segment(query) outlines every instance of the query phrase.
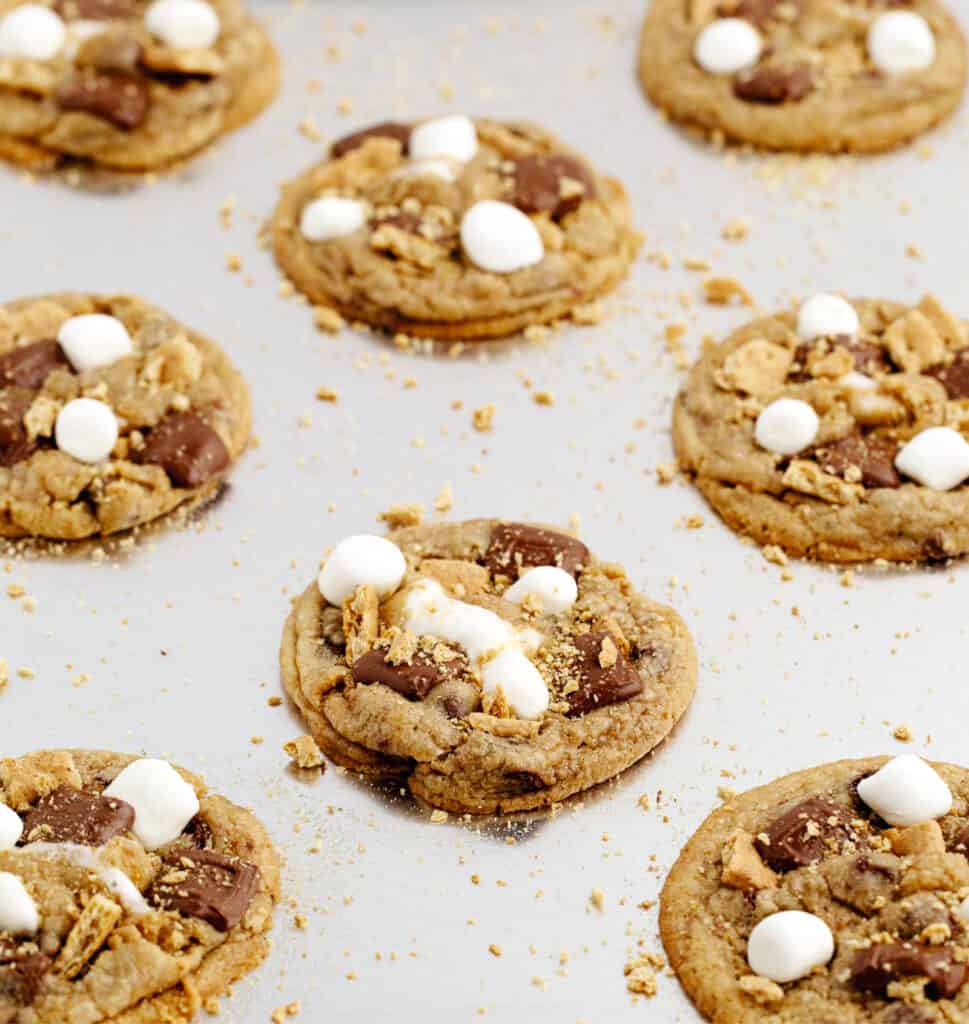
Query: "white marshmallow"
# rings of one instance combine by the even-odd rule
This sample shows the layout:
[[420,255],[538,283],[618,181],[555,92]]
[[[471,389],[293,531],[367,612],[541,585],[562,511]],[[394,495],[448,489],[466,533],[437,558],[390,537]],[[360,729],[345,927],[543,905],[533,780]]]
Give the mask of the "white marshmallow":
[[403,614],[403,625],[416,635],[432,635],[461,646],[467,654],[472,670],[480,677],[484,693],[495,694],[500,687],[507,702],[520,718],[538,719],[549,707],[549,693],[541,674],[524,652],[523,646],[534,646],[535,635],[518,635],[511,625],[487,609],[451,598],[436,581],[422,580],[408,593]]
[[753,929],[748,939],[747,960],[754,973],[780,984],[791,982],[807,976],[814,969],[828,963],[834,955],[834,938],[829,926],[816,915],[800,911],[781,911],[761,920]]
[[482,200],[470,207],[462,217],[460,235],[463,248],[471,262],[483,270],[498,273],[511,273],[539,263],[544,257],[544,245],[535,224],[521,211],[509,204],[494,200]]
[[873,775],[857,783],[858,796],[882,818],[892,826],[911,826],[936,819],[948,813],[952,805],[952,795],[946,783],[928,763],[914,755],[902,755],[892,759]]
[[323,197],[308,204],[302,211],[300,229],[303,236],[311,241],[324,241],[351,235],[363,227],[367,220],[367,206],[359,200],[339,197]]
[[775,401],[762,410],[756,422],[755,431],[755,439],[758,445],[764,449],[784,455],[794,455],[811,445],[817,434],[819,427],[819,417],[813,408],[807,403],[800,400],[783,398]]
[[459,177],[460,163],[444,158],[430,158],[406,163],[395,170],[393,176],[398,178],[425,177],[435,177],[448,183],[453,183]]
[[214,45],[220,35],[221,27],[218,15],[212,6],[203,0],[155,0],[145,13],[145,24],[149,31],[166,45],[175,49],[205,49]]
[[118,439],[119,430],[117,420],[109,406],[95,399],[79,398],[69,402],[60,410],[55,423],[55,439],[58,448],[82,462],[93,464],[107,459]]
[[923,16],[913,11],[889,11],[878,16],[870,26],[867,39],[868,52],[872,62],[882,71],[891,75],[923,70],[933,65],[936,54],[936,42],[931,28]]
[[384,538],[372,535],[353,535],[340,542],[329,557],[318,577],[318,586],[321,594],[329,603],[338,607],[361,585],[372,585],[380,599],[391,596],[399,587],[406,571],[406,560],[398,547]]
[[132,830],[145,849],[154,850],[176,839],[199,810],[199,802],[193,787],[166,761],[147,758],[131,762],[104,791],[104,795],[126,801],[135,809],[135,819]]
[[12,57],[46,61],[56,56],[64,46],[68,34],[63,21],[53,10],[39,4],[27,3],[13,9],[0,20],[0,57]]
[[126,910],[133,915],[139,916],[149,912],[150,908],[135,883],[121,870],[103,861],[104,847],[92,847],[68,842],[60,843],[37,842],[30,844],[29,851],[32,856],[44,856],[50,859],[67,861],[93,871],[119,899]]
[[535,595],[539,598],[545,614],[557,614],[571,608],[578,596],[577,584],[570,574],[555,566],[539,566],[526,571],[503,595],[504,599],[515,604],[522,604],[527,595]]
[[937,491],[948,491],[963,483],[969,476],[969,445],[960,433],[949,427],[933,427],[920,432],[897,453],[895,467],[902,473],[923,485]]
[[878,383],[871,377],[863,373],[856,371],[852,371],[843,375],[838,379],[838,383],[852,391],[872,391],[878,389]]
[[79,373],[109,365],[133,352],[133,342],[125,325],[115,317],[103,314],[87,314],[70,318],[61,325],[56,339],[75,370]]
[[693,53],[696,63],[705,70],[714,74],[732,74],[756,64],[763,49],[763,40],[758,31],[747,21],[741,18],[728,17],[717,19],[700,32],[695,41]]
[[14,936],[34,935],[39,930],[39,914],[35,903],[21,881],[16,875],[0,871],[0,931],[5,931]]
[[411,158],[418,161],[430,158],[450,158],[465,164],[474,157],[478,149],[478,140],[475,125],[471,119],[463,115],[449,115],[427,121],[415,127],[411,134],[408,150]]
[[0,851],[13,849],[23,834],[23,822],[18,814],[5,804],[0,804]]
[[804,303],[800,308],[798,316],[797,333],[804,340],[811,341],[823,337],[846,336],[855,337],[860,329],[859,317],[853,306],[841,297],[828,294],[818,294]]

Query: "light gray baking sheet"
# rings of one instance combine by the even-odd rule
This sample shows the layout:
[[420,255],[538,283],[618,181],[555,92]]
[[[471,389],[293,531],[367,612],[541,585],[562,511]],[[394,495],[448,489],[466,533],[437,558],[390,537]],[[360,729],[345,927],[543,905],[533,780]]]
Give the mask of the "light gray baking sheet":
[[[157,534],[124,559],[17,562],[0,572],[0,584],[21,583],[39,604],[32,615],[0,593],[0,655],[10,660],[12,680],[0,700],[0,750],[7,755],[53,746],[102,747],[164,756],[204,774],[214,789],[255,808],[286,855],[285,886],[270,962],[240,985],[222,1011],[229,1022],[266,1022],[275,1007],[299,999],[303,1020],[371,1023],[696,1021],[674,978],[662,977],[656,999],[635,1003],[625,989],[622,965],[638,947],[658,952],[655,901],[667,867],[726,786],[742,790],[791,770],[846,756],[908,750],[965,763],[967,569],[858,575],[848,588],[834,571],[795,563],[790,580],[722,526],[686,483],[657,487],[654,467],[670,460],[670,402],[682,379],[662,341],[663,324],[683,320],[691,354],[707,332],[719,337],[749,314],[700,302],[701,272],[684,269],[683,259],[707,259],[716,273],[738,277],[766,309],[824,288],[910,300],[931,289],[964,316],[969,314],[969,117],[965,111],[922,143],[886,158],[800,161],[717,153],[670,128],[644,102],[633,72],[643,2],[357,2],[261,4],[285,60],[283,96],[260,120],[173,176],[119,195],[78,191],[0,171],[4,298],[65,288],[140,292],[225,345],[253,385],[258,448],[246,456],[204,531]],[[696,634],[702,665],[696,702],[668,744],[618,783],[549,819],[509,833],[430,823],[405,800],[393,803],[333,769],[309,784],[290,777],[281,744],[303,731],[295,714],[266,702],[280,691],[276,651],[289,600],[313,577],[323,550],[346,534],[377,528],[376,515],[394,502],[432,502],[448,480],[455,491],[453,518],[496,515],[565,522],[578,515],[584,537],[601,557],[623,561],[637,585],[678,608]],[[641,258],[600,327],[562,329],[547,345],[482,346],[477,357],[408,357],[380,339],[346,330],[335,338],[316,333],[307,307],[279,297],[279,275],[255,237],[283,182],[324,151],[297,129],[307,116],[325,139],[379,119],[450,110],[539,120],[626,182],[649,253],[666,253],[670,268]],[[473,432],[469,412],[490,402],[496,406],[493,433]],[[720,239],[724,222],[748,216],[750,237],[740,245]],[[229,196],[238,201],[231,230],[220,227],[219,208]],[[529,386],[555,393],[553,408],[533,403]],[[904,722],[916,740],[905,748],[890,733]],[[320,385],[340,393],[334,406],[314,401]],[[230,252],[242,256],[242,274],[224,269]],[[602,911],[589,906],[594,887],[605,894]]]

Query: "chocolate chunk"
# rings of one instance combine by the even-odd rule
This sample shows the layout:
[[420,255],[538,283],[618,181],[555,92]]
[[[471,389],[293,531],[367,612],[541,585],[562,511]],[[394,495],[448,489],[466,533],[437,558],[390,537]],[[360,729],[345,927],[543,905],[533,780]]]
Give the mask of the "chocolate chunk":
[[19,944],[8,938],[0,935],[0,1011],[2,1011],[5,1003],[10,1002],[21,1007],[30,1005],[36,997],[44,977],[51,967],[53,962],[51,958],[38,950],[33,942]]
[[94,20],[107,20],[127,18],[133,15],[134,11],[132,0],[58,0],[55,8],[62,18],[69,20],[77,19]]
[[229,453],[218,433],[194,412],[183,412],[169,415],[149,433],[144,447],[137,455],[137,462],[160,465],[176,487],[193,488],[200,486],[225,469],[230,463]]
[[128,131],[138,128],[146,119],[149,103],[148,90],[144,81],[131,75],[120,72],[86,69],[80,71],[66,82],[58,92],[59,103],[64,110],[84,112],[109,122],[121,130]]
[[183,915],[204,920],[220,932],[226,932],[239,923],[247,910],[257,883],[259,872],[255,866],[235,857],[227,856],[212,850],[199,850],[188,848],[178,848],[168,852],[163,858],[164,866],[160,875],[149,888],[146,894],[147,901],[166,910],[173,910]]
[[943,385],[949,398],[955,400],[969,397],[969,347],[956,352],[954,361],[949,366],[936,367],[926,371],[928,375],[936,377]]
[[874,945],[856,952],[850,967],[851,980],[860,991],[884,994],[890,982],[908,977],[925,976],[931,981],[927,993],[933,998],[953,998],[965,982],[969,966],[955,962],[951,951],[945,948],[914,943],[888,943]]
[[866,374],[890,372],[893,368],[887,352],[882,346],[874,342],[852,340],[849,336],[839,335],[829,341],[825,339],[802,343],[795,351],[789,376],[794,380],[802,382],[812,379],[807,370],[808,357],[816,345],[829,344],[835,348],[843,348],[853,355],[854,370]]
[[136,813],[131,805],[119,799],[92,795],[65,785],[44,796],[28,813],[24,822],[24,843],[39,842],[68,842],[90,846],[101,846],[117,835],[131,829]]
[[360,147],[371,138],[381,138],[394,139],[401,143],[403,154],[407,154],[412,129],[412,125],[395,122],[383,122],[357,132],[342,138],[333,143],[331,147],[331,155],[335,158],[339,158]]
[[635,668],[616,645],[616,660],[611,665],[603,666],[601,662],[603,640],[612,637],[606,632],[592,632],[578,636],[573,640],[578,655],[573,659],[571,670],[578,676],[579,688],[567,694],[566,699],[570,708],[567,717],[576,717],[606,706],[631,699],[643,691],[643,682]]
[[10,389],[0,391],[0,467],[8,468],[28,458],[37,449],[37,444],[30,439],[22,419],[32,404],[29,395]]
[[861,472],[860,481],[866,488],[898,488],[903,482],[894,465],[899,446],[895,440],[884,436],[855,434],[816,449],[815,454],[817,461],[826,472],[847,479],[846,473],[850,468]]
[[540,527],[518,523],[501,523],[494,529],[489,547],[485,555],[484,564],[493,575],[503,575],[516,579],[523,570],[544,565],[554,565],[573,575],[589,564],[590,552],[585,545],[573,537]]
[[202,849],[211,847],[213,843],[213,834],[211,829],[206,820],[197,814],[188,824],[183,831],[184,835],[189,839],[194,847],[198,849]]
[[814,85],[811,69],[806,65],[801,64],[790,67],[762,65],[740,73],[734,83],[734,92],[737,97],[748,102],[777,105],[787,102],[799,102],[812,92]]
[[514,161],[514,176],[511,202],[525,213],[549,212],[555,217],[560,217],[576,209],[584,199],[596,197],[597,192],[593,176],[581,162],[567,155],[556,155],[534,154]]
[[80,68],[91,68],[106,72],[117,72],[131,74],[136,70],[144,55],[143,45],[134,37],[124,30],[100,33],[84,41],[80,46],[75,57],[75,65]]
[[0,354],[0,387],[14,385],[26,388],[40,388],[53,370],[64,367],[69,368],[69,363],[56,340],[41,340]]
[[382,683],[409,699],[422,699],[437,685],[459,674],[463,667],[463,659],[457,657],[448,662],[438,663],[427,652],[417,651],[410,664],[393,664],[387,661],[385,652],[374,649],[357,659],[352,667],[352,676],[355,682],[362,684]]
[[850,823],[854,816],[849,809],[824,797],[810,797],[791,808],[771,823],[755,841],[756,848],[766,863],[775,871],[786,872],[820,862],[827,854],[840,855],[846,845],[853,844],[857,847],[866,845],[864,839],[855,832]]

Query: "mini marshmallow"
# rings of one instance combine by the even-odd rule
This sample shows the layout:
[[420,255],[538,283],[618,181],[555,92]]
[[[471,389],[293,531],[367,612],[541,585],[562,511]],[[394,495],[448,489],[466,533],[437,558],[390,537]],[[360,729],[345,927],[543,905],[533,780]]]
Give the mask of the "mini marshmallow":
[[802,340],[811,341],[823,337],[848,336],[855,337],[860,329],[859,317],[853,306],[841,297],[828,294],[818,294],[804,303],[800,308],[798,316],[797,333]]
[[338,607],[361,585],[372,585],[380,599],[388,598],[399,588],[406,571],[406,560],[397,546],[384,538],[372,535],[353,535],[340,542],[329,557],[318,577],[318,587],[321,594],[329,603]]
[[365,204],[355,199],[336,197],[323,197],[308,204],[302,211],[300,229],[303,236],[311,241],[324,241],[351,235],[363,227],[367,220],[367,208]]
[[64,46],[67,38],[67,31],[61,18],[50,8],[34,3],[28,3],[13,9],[0,20],[0,57],[23,58],[44,61],[49,60],[56,56]]
[[95,399],[79,398],[69,402],[60,410],[55,423],[55,439],[58,448],[82,462],[93,464],[108,459],[118,439],[119,429],[117,420],[109,406]]
[[756,28],[743,18],[728,17],[717,19],[700,32],[695,41],[693,52],[696,63],[705,70],[714,74],[732,74],[756,64],[763,49],[763,40]]
[[762,410],[756,422],[755,431],[755,439],[758,445],[766,450],[788,456],[799,453],[813,443],[819,428],[819,417],[813,408],[807,403],[800,400],[783,398],[775,401]]
[[57,338],[61,348],[75,370],[79,373],[109,365],[133,352],[133,342],[125,325],[116,317],[103,314],[87,314],[70,318],[61,325]]
[[438,582],[424,578],[408,593],[404,611],[404,626],[417,635],[432,635],[461,646],[466,653],[472,668],[480,677],[483,691],[493,695],[500,688],[508,704],[520,718],[538,719],[549,707],[549,695],[544,679],[524,652],[523,647],[537,648],[536,637],[525,634],[521,635],[507,622],[487,609],[451,598]]
[[478,140],[475,125],[471,119],[463,115],[449,115],[427,121],[415,127],[411,134],[408,149],[411,158],[418,161],[430,158],[450,158],[465,164],[474,157],[478,149]]
[[913,11],[889,11],[878,16],[870,26],[867,39],[868,52],[872,63],[883,72],[892,75],[923,70],[931,66],[935,59],[937,45],[931,28],[923,16]]
[[107,887],[117,896],[124,907],[129,913],[138,916],[148,913],[151,909],[134,882],[121,870],[106,862],[105,853],[106,847],[91,847],[68,842],[58,843],[37,842],[30,844],[30,853],[34,856],[43,856],[56,860],[65,860],[90,870],[97,874]]
[[193,787],[166,761],[147,758],[134,761],[124,768],[104,791],[104,795],[126,801],[135,809],[135,819],[132,830],[146,850],[154,850],[176,839],[199,810],[199,802]]
[[461,242],[467,256],[480,269],[496,273],[511,273],[539,263],[544,257],[544,246],[540,234],[532,221],[522,212],[510,204],[494,200],[482,200],[471,206],[463,216],[460,227]]
[[898,452],[895,461],[896,468],[902,473],[919,483],[936,491],[948,491],[963,483],[969,476],[969,445],[960,433],[949,427],[931,427],[919,433]]
[[852,371],[843,375],[838,379],[838,383],[852,391],[871,391],[878,388],[878,383],[872,377],[857,371]]
[[155,0],[145,13],[145,24],[149,31],[166,45],[175,49],[206,49],[214,45],[220,35],[221,27],[218,15],[212,6],[203,0]]
[[557,614],[568,609],[575,603],[578,593],[577,585],[572,575],[555,566],[539,566],[526,571],[503,595],[504,599],[515,604],[521,604],[528,595],[535,595],[539,598],[544,614]]
[[877,772],[857,784],[857,791],[860,798],[885,821],[894,826],[907,826],[919,824],[936,819],[948,813],[952,805],[952,794],[944,781],[930,765],[916,755],[900,755],[888,762]]
[[14,848],[21,837],[23,832],[23,822],[18,814],[5,804],[0,804],[0,851],[7,850]]
[[35,903],[21,881],[16,875],[6,872],[0,872],[0,930],[15,936],[35,935],[39,928],[39,914]]
[[835,945],[833,935],[828,925],[816,915],[800,911],[781,911],[763,919],[753,929],[748,939],[747,960],[754,973],[780,984],[791,982],[807,976],[816,968],[826,964],[833,958]]

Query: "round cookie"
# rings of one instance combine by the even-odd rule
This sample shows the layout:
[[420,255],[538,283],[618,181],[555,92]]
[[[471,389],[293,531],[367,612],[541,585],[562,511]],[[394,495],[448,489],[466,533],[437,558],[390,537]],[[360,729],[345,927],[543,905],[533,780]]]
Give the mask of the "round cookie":
[[892,147],[922,133],[950,114],[960,101],[967,77],[967,48],[960,26],[939,0],[747,0],[652,0],[641,38],[639,68],[642,84],[655,105],[675,119],[762,148],[785,150],[873,152]]
[[689,841],[670,873],[661,896],[660,928],[670,962],[699,1011],[717,1024],[941,1024],[969,1019],[969,851],[969,769],[906,757],[841,761],[798,772],[736,797],[714,812]]
[[637,594],[619,566],[598,562],[578,539],[549,527],[492,520],[402,528],[383,538],[347,539],[331,554],[319,579],[297,599],[285,627],[281,651],[282,681],[321,747],[335,762],[373,778],[405,781],[415,795],[438,808],[476,814],[543,808],[619,774],[659,744],[686,710],[695,690],[697,666],[693,642],[678,614]]
[[329,157],[286,186],[272,223],[277,263],[310,300],[378,328],[423,338],[448,340],[496,338],[564,317],[614,288],[626,273],[640,245],[624,189],[617,180],[600,175],[584,159],[535,126],[451,116],[415,124],[386,123],[368,128],[333,144]]
[[267,956],[274,903],[279,899],[279,859],[264,828],[250,812],[208,792],[201,778],[160,761],[101,751],[51,750],[0,760],[0,1020],[52,1024],[81,1020],[95,1024],[185,1024]]
[[841,299],[821,294],[794,311],[779,313],[744,325],[721,344],[707,348],[693,369],[674,406],[673,437],[679,462],[727,525],[764,545],[778,545],[792,555],[836,562],[939,560],[969,552],[969,444],[969,326],[928,295],[913,307],[887,301]]
[[181,506],[193,507],[217,495],[227,471],[248,445],[251,404],[247,385],[218,346],[142,300],[128,296],[98,296],[62,293],[10,302],[0,307],[0,537],[30,537],[71,540],[110,535],[156,520]]
[[273,98],[279,86],[279,59],[267,34],[238,0],[42,0],[40,4],[18,0],[0,0],[0,157],[36,169],[48,169],[68,157],[123,171],[143,171],[161,168],[198,151],[220,135],[240,127],[263,110]]

